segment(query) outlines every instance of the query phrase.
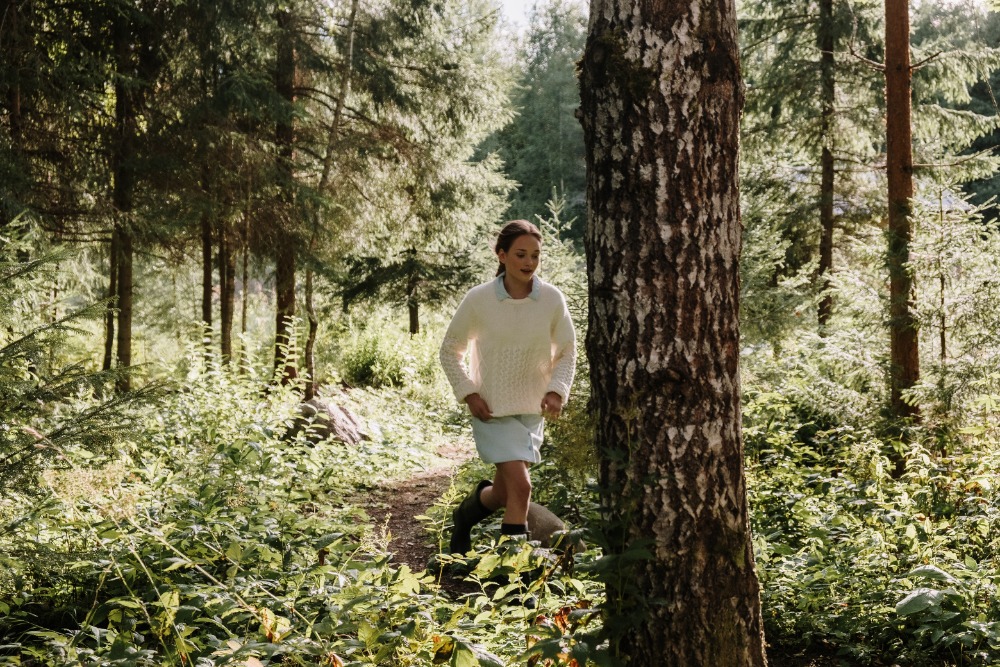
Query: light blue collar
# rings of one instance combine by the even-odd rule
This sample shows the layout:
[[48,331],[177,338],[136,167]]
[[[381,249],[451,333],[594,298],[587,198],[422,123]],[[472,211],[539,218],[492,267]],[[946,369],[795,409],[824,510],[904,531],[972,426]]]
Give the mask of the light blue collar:
[[[505,274],[501,274],[495,278],[495,290],[498,301],[502,301],[506,299],[513,299],[506,290],[503,279]],[[532,287],[528,297],[536,302],[540,298],[540,281],[536,274],[532,279]]]

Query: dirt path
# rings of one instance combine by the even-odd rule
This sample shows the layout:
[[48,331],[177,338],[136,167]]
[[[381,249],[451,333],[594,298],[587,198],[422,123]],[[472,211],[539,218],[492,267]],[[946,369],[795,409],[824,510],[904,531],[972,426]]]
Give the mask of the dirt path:
[[427,509],[448,489],[455,471],[459,466],[473,456],[474,452],[468,445],[449,443],[439,448],[437,454],[447,461],[441,465],[421,472],[406,480],[394,482],[377,490],[364,505],[375,526],[383,526],[387,521],[391,539],[389,546],[396,564],[406,564],[414,571],[424,570],[430,557],[436,552],[436,546],[428,543],[430,538],[422,523],[412,518],[426,513]]

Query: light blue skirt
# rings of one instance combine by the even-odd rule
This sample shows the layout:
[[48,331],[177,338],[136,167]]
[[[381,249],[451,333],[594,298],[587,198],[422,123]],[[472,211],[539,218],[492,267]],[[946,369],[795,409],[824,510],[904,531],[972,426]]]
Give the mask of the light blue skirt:
[[473,434],[477,450],[481,459],[486,463],[495,464],[510,461],[524,461],[535,464],[541,462],[540,449],[543,439],[544,418],[539,415],[524,414],[492,418],[487,423],[472,416]]

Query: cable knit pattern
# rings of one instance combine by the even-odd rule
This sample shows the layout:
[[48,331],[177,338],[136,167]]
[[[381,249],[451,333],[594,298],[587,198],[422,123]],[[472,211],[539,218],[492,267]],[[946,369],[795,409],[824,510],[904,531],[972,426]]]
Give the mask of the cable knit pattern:
[[568,400],[575,371],[576,352],[574,328],[563,295],[558,289],[534,276],[538,286],[531,299],[498,298],[496,280],[485,283],[470,290],[460,304],[447,330],[440,351],[441,364],[457,398],[461,401],[470,394],[479,393],[496,417],[520,414],[541,414],[541,399],[550,391],[558,393],[564,401]]

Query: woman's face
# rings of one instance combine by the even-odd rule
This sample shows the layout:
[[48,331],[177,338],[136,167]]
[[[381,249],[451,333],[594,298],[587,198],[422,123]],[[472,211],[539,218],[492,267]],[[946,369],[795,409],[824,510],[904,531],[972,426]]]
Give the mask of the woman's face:
[[519,282],[529,282],[540,265],[540,243],[535,237],[528,234],[523,234],[515,239],[508,251],[501,250],[497,252],[500,263],[504,264],[507,276]]

